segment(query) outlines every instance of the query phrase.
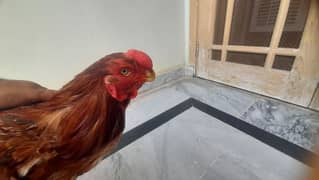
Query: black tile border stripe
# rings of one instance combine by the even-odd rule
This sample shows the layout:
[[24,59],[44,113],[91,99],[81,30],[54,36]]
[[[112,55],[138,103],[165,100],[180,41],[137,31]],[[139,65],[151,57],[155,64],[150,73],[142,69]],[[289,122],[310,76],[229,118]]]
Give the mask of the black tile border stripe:
[[194,107],[203,112],[243,132],[266,144],[299,161],[309,166],[313,166],[307,161],[316,154],[286,140],[250,124],[231,115],[227,113],[223,112],[200,101],[193,98],[189,98],[181,103],[158,115],[154,117],[148,121],[138,126],[127,132],[123,135],[119,144],[117,148],[113,153],[118,151],[125,147],[157,128],[164,124],[185,111],[192,107]]
[[188,99],[175,106],[164,112],[158,115],[138,126],[127,132],[123,135],[119,144],[116,150],[117,151],[123,148],[132,143],[136,140],[140,138],[153,130],[164,124],[188,109],[192,107],[192,99]]

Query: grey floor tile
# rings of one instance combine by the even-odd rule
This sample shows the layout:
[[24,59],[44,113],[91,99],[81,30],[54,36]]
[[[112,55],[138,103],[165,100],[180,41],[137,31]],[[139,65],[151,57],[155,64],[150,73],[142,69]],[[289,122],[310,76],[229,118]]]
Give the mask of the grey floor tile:
[[191,108],[165,124],[106,159],[93,170],[78,179],[85,180],[85,179],[136,180],[176,180],[180,179],[187,180],[216,179],[239,180],[243,179],[282,180],[292,180],[297,178],[307,167],[297,161],[232,127],[194,108]]

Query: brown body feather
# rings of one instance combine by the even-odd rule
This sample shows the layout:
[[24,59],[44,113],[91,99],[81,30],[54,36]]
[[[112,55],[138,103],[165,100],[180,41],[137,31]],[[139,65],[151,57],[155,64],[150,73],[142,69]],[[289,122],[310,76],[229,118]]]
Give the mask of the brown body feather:
[[62,88],[51,100],[31,106],[22,107],[0,112],[0,179],[29,179],[34,180],[41,179],[73,179],[77,176],[82,174],[92,168],[99,160],[112,151],[118,142],[124,127],[125,109],[129,102],[129,99],[122,102],[117,101],[108,94],[103,85],[103,76],[107,75],[108,71],[103,68],[109,59],[115,58],[124,56],[119,53],[107,56],[90,67]]

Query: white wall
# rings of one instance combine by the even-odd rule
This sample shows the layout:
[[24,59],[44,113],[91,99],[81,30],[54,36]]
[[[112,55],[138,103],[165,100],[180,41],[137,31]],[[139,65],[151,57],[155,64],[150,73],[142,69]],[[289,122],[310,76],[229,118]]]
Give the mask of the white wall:
[[189,37],[190,29],[190,0],[184,0],[184,24],[185,28],[184,26],[185,33],[184,36],[185,34],[184,40],[185,38],[185,45],[184,43],[185,49],[185,64],[188,65],[189,63],[189,41],[190,35]]
[[125,51],[129,48],[135,48],[145,50],[153,59],[156,72],[163,71],[185,64],[185,5],[183,0],[60,0],[0,0],[0,77],[4,78],[23,79],[32,80],[50,88],[58,88],[71,79],[79,72],[99,58],[111,52]]

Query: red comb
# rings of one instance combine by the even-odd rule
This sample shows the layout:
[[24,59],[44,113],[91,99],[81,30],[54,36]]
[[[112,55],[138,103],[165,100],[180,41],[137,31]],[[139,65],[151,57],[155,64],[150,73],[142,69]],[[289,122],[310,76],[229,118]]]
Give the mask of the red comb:
[[149,69],[152,69],[153,66],[151,58],[145,53],[141,51],[133,49],[129,49],[125,54],[126,56],[135,60],[142,66]]

